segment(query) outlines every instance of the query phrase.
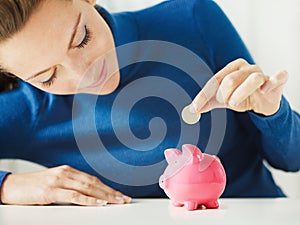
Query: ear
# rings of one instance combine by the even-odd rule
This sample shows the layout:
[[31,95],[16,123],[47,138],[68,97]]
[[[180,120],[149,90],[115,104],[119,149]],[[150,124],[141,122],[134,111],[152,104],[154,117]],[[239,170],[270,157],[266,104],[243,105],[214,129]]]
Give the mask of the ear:
[[203,157],[202,153],[198,147],[194,145],[190,144],[186,144],[182,146],[182,150],[184,155],[192,155],[193,157],[193,162],[196,162],[201,161],[202,157]]
[[85,0],[88,2],[92,5],[94,5],[92,6],[96,5],[96,0]]
[[173,161],[172,159],[176,158],[183,153],[177,149],[173,148],[169,148],[171,149],[166,149],[164,152],[165,157],[168,163],[172,162]]

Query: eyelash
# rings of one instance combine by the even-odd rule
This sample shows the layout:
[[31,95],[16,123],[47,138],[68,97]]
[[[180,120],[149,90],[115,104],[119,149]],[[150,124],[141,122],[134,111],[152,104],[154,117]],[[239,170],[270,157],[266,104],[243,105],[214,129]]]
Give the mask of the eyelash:
[[77,46],[75,47],[79,49],[80,49],[85,47],[89,42],[91,40],[91,36],[92,36],[91,32],[87,26],[85,24],[85,36],[81,43]]
[[[77,46],[75,47],[79,49],[80,49],[85,47],[89,42],[91,39],[91,32],[87,27],[86,25],[85,28],[85,36],[81,43]],[[44,82],[42,82],[42,85],[46,87],[50,87],[54,82],[57,77],[56,74],[56,68],[53,74],[49,79],[50,80],[48,80]]]
[[56,74],[56,69],[55,69],[53,74],[49,79],[49,80],[42,82],[41,82],[43,86],[48,87],[50,87],[54,82],[57,77]]

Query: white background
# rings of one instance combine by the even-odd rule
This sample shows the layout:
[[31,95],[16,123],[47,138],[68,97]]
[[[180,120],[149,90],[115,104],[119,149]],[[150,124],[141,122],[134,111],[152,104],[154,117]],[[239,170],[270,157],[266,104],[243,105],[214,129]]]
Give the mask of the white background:
[[[295,110],[300,112],[300,90],[299,86],[300,82],[300,77],[298,73],[300,70],[300,13],[300,0],[294,0],[215,0],[222,8],[239,32],[249,49],[256,62],[267,74],[272,75],[277,71],[283,69],[287,70],[291,75],[284,91],[285,95],[288,99]],[[127,10],[134,10],[146,7],[162,1],[163,0],[98,0],[98,3],[106,8],[111,12]],[[290,197],[300,197],[300,172],[296,173],[285,173],[281,171],[272,170],[276,180],[279,184]],[[0,160],[0,168],[7,169],[15,172],[36,170],[42,167],[18,161],[13,162]]]

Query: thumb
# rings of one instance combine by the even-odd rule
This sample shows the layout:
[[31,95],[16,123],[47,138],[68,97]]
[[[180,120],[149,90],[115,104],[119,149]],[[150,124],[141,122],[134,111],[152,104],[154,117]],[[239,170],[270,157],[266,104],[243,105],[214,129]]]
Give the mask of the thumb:
[[284,70],[282,70],[273,76],[261,86],[261,91],[266,94],[279,88],[282,88],[283,90],[284,85],[287,83],[288,79],[288,72]]

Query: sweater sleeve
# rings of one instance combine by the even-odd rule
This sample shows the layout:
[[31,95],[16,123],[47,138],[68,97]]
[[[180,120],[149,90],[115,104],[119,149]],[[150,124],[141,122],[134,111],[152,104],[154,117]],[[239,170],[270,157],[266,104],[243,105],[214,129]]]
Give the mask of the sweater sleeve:
[[[10,91],[0,93],[0,159],[28,159],[29,155],[31,158],[32,150],[29,146],[31,141],[31,135],[33,131],[34,124],[38,117],[38,111],[40,107],[39,102],[42,102],[42,97],[34,94],[35,88],[31,88],[28,83],[28,85],[20,81],[20,87]],[[1,171],[0,169],[0,192],[2,187],[3,182],[7,176],[11,172]],[[1,203],[1,195],[0,197],[0,205]]]
[[270,116],[265,116],[257,114],[253,112],[249,112],[250,116],[252,120],[259,130],[261,134],[262,138],[262,143],[264,151],[264,156],[266,159],[273,167],[287,171],[298,171],[300,168],[300,115],[296,112],[292,110],[287,100],[283,97],[281,101],[280,108],[274,115]]
[[7,176],[8,175],[12,173],[5,171],[0,171],[0,206],[2,204],[1,197],[1,195],[2,185],[4,181]]
[[[262,147],[262,155],[273,167],[287,171],[298,171],[300,168],[300,118],[299,114],[292,110],[287,100],[283,96],[279,111],[273,115],[268,117],[257,114],[253,112],[249,112],[249,120],[244,121],[246,125],[253,122],[260,134],[259,140],[257,140]],[[211,0],[195,0],[194,11],[195,22],[197,23],[200,35],[205,42],[210,53],[210,66],[214,73],[218,71],[231,61],[238,58],[243,58],[250,63],[254,63],[252,58],[241,38],[227,17],[217,4]]]

